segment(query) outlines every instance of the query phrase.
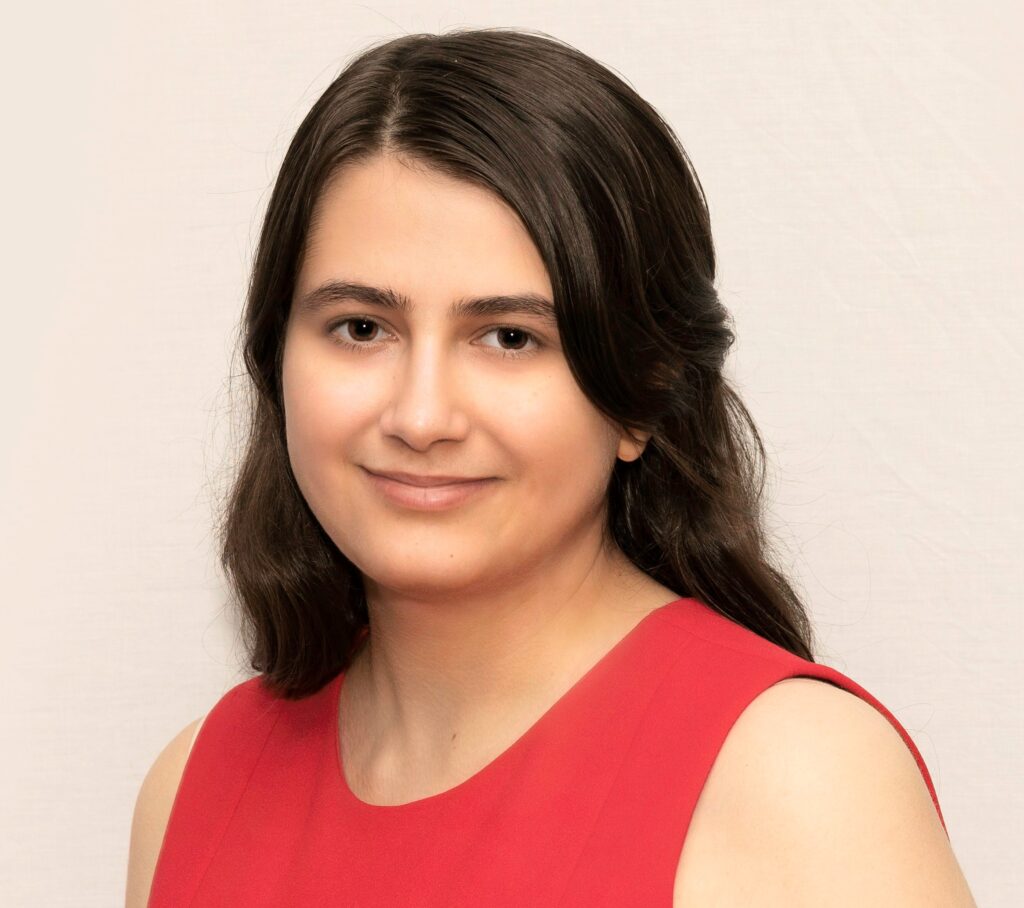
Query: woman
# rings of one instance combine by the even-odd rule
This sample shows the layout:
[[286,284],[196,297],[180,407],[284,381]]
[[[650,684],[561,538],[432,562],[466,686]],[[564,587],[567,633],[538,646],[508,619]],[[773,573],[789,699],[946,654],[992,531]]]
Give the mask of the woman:
[[326,90],[300,126],[283,163],[262,228],[245,320],[245,360],[256,390],[251,437],[223,523],[223,563],[236,590],[254,677],[236,686],[167,746],[142,785],[133,828],[128,904],[172,905],[605,906],[973,904],[947,837],[933,783],[913,741],[887,708],[850,678],[816,662],[805,608],[771,562],[760,520],[763,450],[755,425],[721,373],[733,334],[713,286],[715,263],[706,202],[683,150],[656,112],[610,71],[564,44],[536,34],[496,29],[403,37],[363,53]]

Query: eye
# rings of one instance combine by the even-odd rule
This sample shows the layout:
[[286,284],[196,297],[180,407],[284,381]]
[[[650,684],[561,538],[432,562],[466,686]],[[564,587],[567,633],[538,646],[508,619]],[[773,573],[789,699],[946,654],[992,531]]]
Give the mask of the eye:
[[[365,337],[366,333],[372,334],[374,329],[380,329],[380,325],[371,318],[360,316],[354,316],[335,321],[326,330],[333,340],[340,345],[349,347],[372,346],[373,337]],[[362,338],[357,343],[353,343],[339,334],[337,330],[351,323],[357,326],[354,330],[360,333],[354,336]],[[353,336],[352,331],[346,331],[347,338]]]
[[[365,316],[349,316],[333,322],[325,329],[333,342],[351,349],[376,347],[375,336],[386,330],[375,320]],[[511,344],[511,348],[487,346],[506,358],[516,358],[529,356],[537,352],[543,345],[537,336],[522,328],[512,325],[503,325],[489,329],[486,334],[497,333],[504,342]],[[529,348],[531,341],[534,346]]]
[[[498,332],[499,336],[504,335],[506,342],[511,334],[511,343],[515,345],[513,349],[499,348],[502,356],[514,358],[531,355],[537,351],[541,345],[537,338],[530,332],[516,326],[500,326],[489,330],[488,334]],[[519,344],[533,342],[535,349],[522,349]]]

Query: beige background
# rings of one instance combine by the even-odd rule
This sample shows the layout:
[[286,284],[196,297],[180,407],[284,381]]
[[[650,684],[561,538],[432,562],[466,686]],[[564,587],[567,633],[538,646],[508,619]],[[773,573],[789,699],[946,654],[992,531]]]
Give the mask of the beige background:
[[213,549],[212,510],[229,462],[232,344],[260,216],[288,140],[311,104],[349,57],[370,42],[408,32],[497,25],[539,29],[566,40],[617,70],[669,120],[690,154],[710,200],[724,300],[734,313],[740,338],[729,365],[768,442],[774,518],[786,562],[803,589],[825,647],[821,657],[878,696],[910,730],[932,771],[957,854],[981,906],[1014,905],[1021,891],[1022,599],[1022,360],[1021,19],[1012,2],[643,2],[621,5],[519,3],[190,3],[72,4],[19,13],[5,36],[2,60],[4,249],[2,506],[3,610],[0,898],[5,905],[103,907],[121,903],[132,805],[143,775],[165,742],[245,675]]

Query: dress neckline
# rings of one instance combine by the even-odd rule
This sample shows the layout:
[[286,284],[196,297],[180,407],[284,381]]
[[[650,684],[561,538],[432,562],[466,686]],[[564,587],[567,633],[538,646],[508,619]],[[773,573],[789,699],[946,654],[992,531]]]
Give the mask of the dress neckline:
[[614,657],[619,658],[628,648],[637,644],[645,632],[654,626],[656,619],[697,601],[689,597],[678,597],[645,613],[637,622],[509,746],[481,768],[461,782],[446,790],[401,804],[379,805],[364,801],[353,792],[346,777],[341,747],[340,697],[346,671],[341,671],[332,682],[329,723],[331,731],[329,736],[334,754],[332,774],[340,791],[341,798],[349,808],[367,813],[395,816],[439,808],[468,797],[480,786],[484,784],[511,763],[527,744],[562,713],[591,678]]

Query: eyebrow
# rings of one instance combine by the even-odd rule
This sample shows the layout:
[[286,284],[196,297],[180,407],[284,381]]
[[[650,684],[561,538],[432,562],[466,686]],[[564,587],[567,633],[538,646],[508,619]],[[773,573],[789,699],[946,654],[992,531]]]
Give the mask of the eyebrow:
[[[388,287],[380,288],[345,280],[330,280],[304,295],[298,303],[298,311],[305,314],[315,314],[337,302],[356,301],[408,314],[413,307],[408,297]],[[492,316],[519,315],[535,316],[556,327],[557,321],[553,303],[543,295],[532,293],[523,293],[464,298],[455,301],[449,306],[448,317],[452,319]]]

